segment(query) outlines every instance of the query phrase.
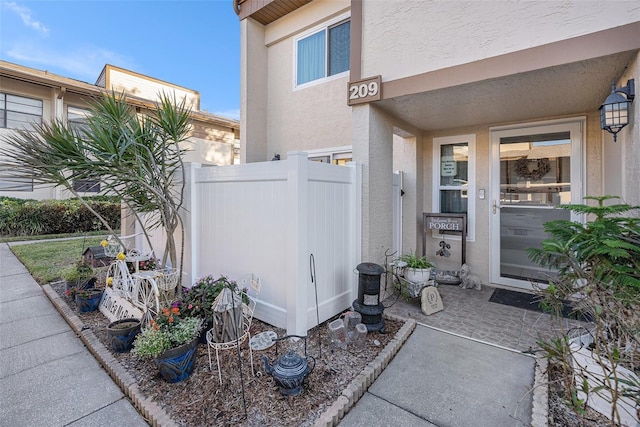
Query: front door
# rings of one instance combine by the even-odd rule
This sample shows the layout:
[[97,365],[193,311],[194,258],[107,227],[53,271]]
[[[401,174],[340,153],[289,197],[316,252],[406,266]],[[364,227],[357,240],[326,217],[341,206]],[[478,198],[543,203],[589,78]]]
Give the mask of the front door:
[[533,283],[545,284],[554,277],[554,272],[539,266],[529,260],[526,249],[540,246],[541,241],[549,237],[544,231],[544,222],[561,219],[571,219],[570,211],[558,208],[562,204],[582,202],[582,167],[581,154],[583,119],[567,122],[548,122],[520,127],[491,128],[491,262],[490,279],[492,283],[531,289]]

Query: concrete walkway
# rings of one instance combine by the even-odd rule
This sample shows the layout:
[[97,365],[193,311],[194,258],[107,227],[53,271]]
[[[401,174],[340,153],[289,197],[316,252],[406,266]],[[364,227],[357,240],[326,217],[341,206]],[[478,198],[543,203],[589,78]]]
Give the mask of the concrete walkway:
[[13,426],[148,426],[145,421],[56,310],[39,286],[13,254],[5,243],[0,243],[0,425]]
[[530,356],[438,330],[422,325],[417,325],[415,330],[391,362],[342,421],[340,427],[403,426],[509,427],[523,427],[532,425],[532,411],[535,359]]

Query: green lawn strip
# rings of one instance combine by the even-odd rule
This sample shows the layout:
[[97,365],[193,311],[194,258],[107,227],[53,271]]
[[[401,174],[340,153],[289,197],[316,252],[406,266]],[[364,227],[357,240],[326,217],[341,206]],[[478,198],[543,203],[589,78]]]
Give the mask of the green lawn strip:
[[36,281],[40,284],[44,284],[61,278],[63,270],[80,260],[83,252],[87,247],[99,245],[104,236],[82,238],[70,240],[56,241],[48,241],[19,245],[14,245],[10,247],[13,252],[27,268]]
[[53,239],[75,237],[82,237],[83,235],[90,236],[106,236],[110,233],[106,230],[100,231],[92,231],[84,233],[60,234],[43,235],[15,236],[0,236],[0,243],[7,243],[19,241],[49,240]]

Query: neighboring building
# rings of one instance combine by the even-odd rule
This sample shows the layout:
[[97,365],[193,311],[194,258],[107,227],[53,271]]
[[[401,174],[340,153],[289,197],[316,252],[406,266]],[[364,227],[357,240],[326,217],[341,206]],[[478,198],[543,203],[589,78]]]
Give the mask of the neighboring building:
[[[239,0],[234,3],[241,22],[241,162],[269,161],[277,152],[283,159],[288,151],[307,151],[311,159],[339,163],[352,159],[363,164],[362,260],[382,264],[395,236],[392,224],[392,170],[403,170],[402,235],[404,251],[423,249],[423,213],[466,213],[468,217],[467,262],[484,283],[530,289],[530,279],[541,279],[545,274],[529,261],[525,250],[544,239],[543,222],[571,216],[558,204],[582,201],[583,196],[620,195],[629,204],[640,205],[640,108],[638,99],[630,107],[630,123],[617,135],[617,142],[600,127],[599,109],[614,83],[619,88],[632,78],[640,87],[640,11],[637,1],[582,2],[578,1],[470,1],[456,2],[380,0]],[[443,236],[428,232],[424,251],[441,269],[460,268],[460,236],[445,235],[446,244],[451,244],[450,258],[435,256]]]
[[[160,93],[164,92],[179,99],[186,99],[187,106],[192,109],[192,128],[189,139],[183,145],[189,150],[184,161],[215,165],[225,165],[239,163],[239,121],[200,111],[200,95],[196,91],[110,65],[105,66],[95,85],[0,60],[0,137],[18,128],[30,128],[32,123],[40,123],[56,119],[65,120],[75,126],[82,126],[88,112],[88,103],[92,97],[99,96],[106,89],[125,94],[128,102],[142,112],[153,105]],[[69,197],[70,193],[64,189],[34,185],[30,180],[18,184],[10,178],[10,170],[0,170],[0,195],[33,199],[56,199]],[[77,182],[76,189],[88,194],[99,190],[100,182]]]

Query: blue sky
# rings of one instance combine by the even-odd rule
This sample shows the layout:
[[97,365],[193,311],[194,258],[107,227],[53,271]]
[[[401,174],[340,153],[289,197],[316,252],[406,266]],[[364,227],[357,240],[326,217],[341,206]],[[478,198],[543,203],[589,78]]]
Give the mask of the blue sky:
[[239,76],[240,72],[239,21],[233,10],[233,2],[229,0],[175,1],[123,1],[95,0],[73,1],[43,0],[38,1],[0,0],[0,59],[94,84],[106,63],[189,88],[200,92],[202,110],[232,118],[239,118]]

